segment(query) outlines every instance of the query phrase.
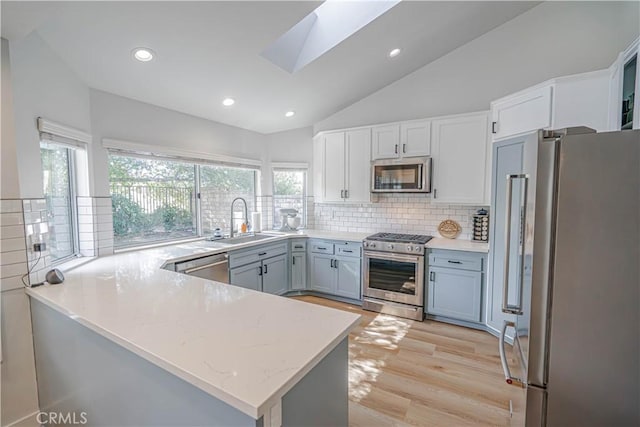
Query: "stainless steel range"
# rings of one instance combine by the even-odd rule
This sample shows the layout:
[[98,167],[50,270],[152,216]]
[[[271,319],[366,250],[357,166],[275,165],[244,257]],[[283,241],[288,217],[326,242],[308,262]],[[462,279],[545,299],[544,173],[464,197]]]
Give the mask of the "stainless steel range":
[[364,242],[364,250],[363,269],[364,273],[363,292],[363,309],[390,314],[417,320],[423,320],[424,313],[425,245],[433,237],[425,235],[415,235],[391,233],[378,233],[366,238]]

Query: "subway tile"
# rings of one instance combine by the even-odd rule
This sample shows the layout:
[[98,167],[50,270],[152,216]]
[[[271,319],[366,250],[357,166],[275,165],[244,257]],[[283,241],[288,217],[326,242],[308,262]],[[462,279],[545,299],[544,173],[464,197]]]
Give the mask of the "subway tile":
[[0,213],[0,226],[20,225],[24,224],[24,215],[20,212],[16,212],[14,213]]
[[113,231],[99,231],[97,234],[97,238],[99,241],[101,240],[113,238]]
[[27,261],[26,251],[23,249],[19,250],[0,253],[0,265],[6,265],[10,264],[23,263]]
[[34,211],[39,211],[46,210],[47,208],[45,199],[35,199],[31,200],[31,209]]
[[18,213],[23,212],[23,201],[19,199],[2,199],[0,202],[0,213]]
[[4,265],[0,266],[0,278],[5,278],[24,274],[28,271],[26,262],[19,262],[19,263]]
[[112,214],[112,207],[110,206],[98,206],[96,209],[96,213],[99,215],[103,215]]
[[7,239],[4,238],[0,240],[0,251],[1,253],[19,250],[24,250],[26,247],[26,245],[24,237],[15,238]]
[[0,239],[4,240],[5,239],[10,239],[15,238],[24,237],[25,233],[24,225],[12,225],[10,226],[4,226],[0,227]]
[[101,206],[106,206],[110,208],[112,207],[112,201],[110,197],[99,197],[94,199],[96,202],[96,206],[100,207]]
[[113,252],[113,247],[106,247],[102,248],[98,248],[98,256],[104,256],[113,255],[114,251]]

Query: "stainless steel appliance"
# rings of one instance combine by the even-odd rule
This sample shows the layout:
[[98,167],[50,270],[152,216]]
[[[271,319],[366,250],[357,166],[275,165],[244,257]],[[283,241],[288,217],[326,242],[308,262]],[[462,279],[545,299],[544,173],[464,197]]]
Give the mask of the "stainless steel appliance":
[[432,161],[430,157],[418,157],[396,160],[377,160],[372,162],[372,167],[371,192],[377,193],[388,192],[427,193],[431,192],[431,163]]
[[364,241],[363,269],[364,273],[363,288],[363,308],[367,310],[385,313],[418,320],[422,320],[424,316],[425,245],[433,237],[422,235],[413,235],[390,233],[378,233],[368,237]]
[[175,271],[181,273],[229,284],[228,254],[224,253],[212,255],[189,260],[175,264]]
[[[496,225],[491,231],[491,256],[501,261],[493,264],[493,287],[502,289],[500,305],[505,317],[500,342],[500,355],[507,383],[514,385],[514,414],[528,426],[640,426],[639,393],[640,351],[640,271],[640,131],[598,133],[586,128],[573,128],[560,131],[540,131],[494,144],[494,165],[492,211]],[[517,162],[520,170],[503,173]],[[514,341],[512,346],[505,345],[505,340]]]

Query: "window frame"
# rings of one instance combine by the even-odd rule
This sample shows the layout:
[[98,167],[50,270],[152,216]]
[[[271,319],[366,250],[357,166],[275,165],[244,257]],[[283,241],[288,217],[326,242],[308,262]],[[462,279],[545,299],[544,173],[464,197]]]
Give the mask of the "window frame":
[[[254,206],[257,206],[258,200],[260,196],[260,183],[262,168],[253,164],[231,163],[220,161],[195,159],[181,156],[163,155],[157,155],[113,148],[107,148],[108,156],[117,156],[162,161],[167,161],[187,164],[194,168],[194,196],[195,201],[194,205],[195,223],[195,234],[191,237],[180,237],[161,240],[157,240],[116,247],[114,240],[114,252],[119,252],[128,251],[143,247],[158,246],[169,244],[175,242],[199,240],[205,236],[202,222],[203,216],[202,212],[201,175],[201,167],[206,166],[248,170],[254,173],[253,180]],[[108,184],[111,185],[110,179]]]
[[271,168],[272,192],[273,201],[272,206],[273,222],[272,227],[275,231],[276,218],[280,216],[276,210],[276,206],[275,202],[276,198],[275,189],[275,172],[303,172],[303,188],[302,193],[303,214],[299,228],[306,228],[308,223],[308,196],[309,168],[307,163],[273,163]]
[[[72,249],[71,254],[53,260],[49,254],[51,261],[50,266],[58,266],[76,258],[80,257],[79,228],[77,194],[77,187],[78,187],[76,158],[78,154],[77,150],[81,148],[57,142],[51,139],[40,138],[39,148],[55,147],[66,151],[68,166],[69,196],[70,220],[71,237]],[[40,154],[41,170],[43,170],[42,163],[42,154]],[[51,234],[50,227],[47,220],[48,233]],[[46,201],[46,196],[43,189],[43,197]],[[48,250],[50,254],[50,249],[46,249]]]

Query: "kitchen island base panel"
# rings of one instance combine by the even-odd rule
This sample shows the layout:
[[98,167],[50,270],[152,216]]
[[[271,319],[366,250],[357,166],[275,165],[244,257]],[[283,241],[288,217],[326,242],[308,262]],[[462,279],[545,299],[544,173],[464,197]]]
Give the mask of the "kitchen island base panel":
[[[61,313],[32,298],[31,301],[34,345],[40,407],[42,411],[70,414],[79,420],[84,415],[88,425],[149,426],[202,425],[253,426],[274,425],[271,421],[280,418],[274,415],[265,423],[262,417],[257,420],[89,329]],[[348,338],[345,338],[282,397],[282,425],[325,425],[346,426],[348,422]]]

